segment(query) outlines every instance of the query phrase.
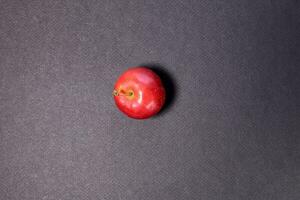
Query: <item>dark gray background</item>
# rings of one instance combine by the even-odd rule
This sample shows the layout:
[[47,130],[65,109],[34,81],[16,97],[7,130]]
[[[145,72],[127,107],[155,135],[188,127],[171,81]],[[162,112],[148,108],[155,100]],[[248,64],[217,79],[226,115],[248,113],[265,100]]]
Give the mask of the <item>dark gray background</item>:
[[[174,199],[203,200],[300,200],[300,168],[299,72],[300,58],[299,45],[300,1],[250,0],[210,0],[130,1],[122,0],[90,1],[86,0],[52,1],[30,1],[0,0],[0,180],[0,199],[7,200],[103,200],[170,200]],[[143,121],[128,119],[115,107],[111,94],[114,83],[119,75],[129,67],[141,64],[153,65],[166,72],[173,85],[173,97],[167,108],[157,117]]]

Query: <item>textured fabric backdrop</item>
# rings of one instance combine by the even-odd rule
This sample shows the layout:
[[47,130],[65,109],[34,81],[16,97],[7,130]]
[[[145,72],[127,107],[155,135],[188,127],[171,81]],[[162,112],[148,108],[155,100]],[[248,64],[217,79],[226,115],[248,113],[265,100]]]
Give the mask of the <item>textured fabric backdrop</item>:
[[[0,199],[7,200],[220,200],[300,200],[300,97],[300,53],[299,49],[300,17],[300,2],[289,0],[276,1],[268,0],[173,0],[165,1],[143,0],[101,0],[29,1],[0,0]],[[162,73],[169,92],[168,105],[158,117],[144,121],[130,120],[116,109],[111,94],[115,80],[128,66],[147,65]]]

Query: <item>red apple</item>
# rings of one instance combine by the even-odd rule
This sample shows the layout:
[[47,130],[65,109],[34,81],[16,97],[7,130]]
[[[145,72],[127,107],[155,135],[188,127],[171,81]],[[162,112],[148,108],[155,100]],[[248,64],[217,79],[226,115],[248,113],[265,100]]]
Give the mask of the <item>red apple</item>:
[[165,100],[165,89],[159,76],[154,72],[148,68],[144,67],[133,67],[124,72],[119,78],[116,83],[113,92],[114,99],[117,106],[120,110],[128,116],[132,118],[139,119],[145,119],[150,117],[156,114],[160,111],[164,104]]

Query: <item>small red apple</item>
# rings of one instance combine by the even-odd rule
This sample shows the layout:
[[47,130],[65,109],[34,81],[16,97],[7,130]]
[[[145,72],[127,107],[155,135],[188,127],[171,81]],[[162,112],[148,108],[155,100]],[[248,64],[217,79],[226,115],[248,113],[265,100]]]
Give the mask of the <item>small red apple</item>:
[[165,94],[165,89],[159,76],[153,71],[146,67],[133,67],[124,72],[119,78],[116,83],[113,92],[114,99],[117,106],[120,110],[128,116],[132,118],[139,119],[145,119],[150,117],[158,113],[164,105],[166,93]]

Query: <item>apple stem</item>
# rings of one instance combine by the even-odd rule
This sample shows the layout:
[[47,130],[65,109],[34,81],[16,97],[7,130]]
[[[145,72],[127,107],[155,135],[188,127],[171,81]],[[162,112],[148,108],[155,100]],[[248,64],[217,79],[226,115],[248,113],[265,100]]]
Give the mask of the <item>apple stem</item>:
[[113,95],[116,96],[133,96],[133,92],[131,91],[127,92],[127,93],[122,90],[121,90],[118,92],[117,90],[113,90]]

